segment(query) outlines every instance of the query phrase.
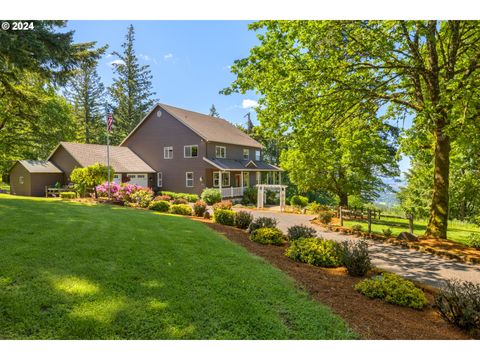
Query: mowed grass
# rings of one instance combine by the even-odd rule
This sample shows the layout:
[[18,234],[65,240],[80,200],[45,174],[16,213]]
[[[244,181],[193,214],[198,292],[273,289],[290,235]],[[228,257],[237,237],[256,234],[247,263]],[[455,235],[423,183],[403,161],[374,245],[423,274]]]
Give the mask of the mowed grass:
[[[448,234],[447,232],[448,239],[462,244],[469,245],[468,239],[471,233],[480,233],[480,227],[475,225],[458,221],[449,221]],[[392,234],[395,236],[404,231],[409,231],[408,219],[400,219],[383,217],[379,220],[375,218],[372,222],[372,232],[380,234],[383,234],[383,230],[389,228],[392,230]],[[424,235],[426,229],[427,223],[425,220],[414,220],[414,235]],[[353,221],[344,221],[344,226],[350,228],[355,225],[361,225],[364,231],[368,231],[368,224],[367,220],[357,220]]]
[[254,256],[201,223],[183,217],[105,205],[87,205],[54,199],[29,198],[0,195],[0,339],[344,339],[357,337],[343,321],[328,308],[314,301],[303,291],[297,288],[293,280],[263,260]]

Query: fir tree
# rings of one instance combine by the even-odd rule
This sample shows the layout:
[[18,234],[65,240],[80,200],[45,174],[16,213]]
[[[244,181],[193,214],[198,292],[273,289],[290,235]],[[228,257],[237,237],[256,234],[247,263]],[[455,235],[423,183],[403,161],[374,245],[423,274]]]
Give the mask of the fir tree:
[[156,101],[153,97],[155,94],[152,87],[152,75],[148,65],[140,65],[134,50],[134,27],[130,25],[124,42],[122,45],[123,53],[115,52],[111,54],[117,56],[119,60],[113,63],[114,69],[116,76],[112,85],[109,89],[109,93],[111,98],[114,117],[114,127],[111,138],[112,144],[119,144],[142,119],[150,108],[152,108]]
[[211,108],[209,110],[209,116],[211,116],[219,118],[220,116],[220,115],[217,110],[214,104],[212,104]]

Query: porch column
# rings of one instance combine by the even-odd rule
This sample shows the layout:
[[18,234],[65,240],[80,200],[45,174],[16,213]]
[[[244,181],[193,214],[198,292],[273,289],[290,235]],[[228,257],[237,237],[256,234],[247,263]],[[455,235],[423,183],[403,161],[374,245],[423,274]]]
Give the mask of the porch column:
[[260,184],[261,182],[261,172],[257,171],[256,174],[256,184]]
[[283,184],[282,183],[281,178],[281,174],[282,174],[279,170],[278,175],[279,173],[279,185]]
[[219,189],[221,196],[221,198],[223,198],[222,193],[222,172],[220,169],[219,174]]
[[241,186],[240,184],[241,190],[241,194],[243,197],[244,189],[244,173],[245,172],[241,171]]

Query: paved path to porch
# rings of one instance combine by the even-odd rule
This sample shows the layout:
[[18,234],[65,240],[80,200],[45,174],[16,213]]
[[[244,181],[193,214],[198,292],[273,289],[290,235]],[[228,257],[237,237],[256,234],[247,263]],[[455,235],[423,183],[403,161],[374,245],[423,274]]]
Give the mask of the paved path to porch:
[[[469,265],[453,261],[429,254],[389,244],[385,244],[369,240],[369,249],[373,264],[377,267],[423,283],[438,287],[442,286],[443,280],[455,278],[474,282],[480,284],[480,266],[474,265]],[[285,233],[290,226],[304,224],[312,227],[317,230],[318,235],[326,239],[341,241],[349,239],[358,239],[357,237],[329,231],[320,226],[309,223],[314,216],[266,211],[250,210],[255,217],[264,216],[273,217],[278,220],[278,227]]]

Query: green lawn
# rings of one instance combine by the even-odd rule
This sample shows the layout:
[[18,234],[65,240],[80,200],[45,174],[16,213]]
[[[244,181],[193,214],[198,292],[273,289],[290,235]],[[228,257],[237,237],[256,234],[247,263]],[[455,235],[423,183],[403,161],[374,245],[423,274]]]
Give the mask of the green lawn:
[[[471,233],[480,233],[480,227],[473,224],[470,224],[457,221],[450,221],[448,229],[448,238],[450,240],[468,245],[468,238]],[[388,228],[392,230],[393,235],[397,235],[401,232],[405,231],[409,231],[408,223],[408,219],[382,218],[379,220],[377,219],[373,220],[372,227],[372,232],[380,234],[383,234],[382,230]],[[419,235],[423,235],[426,229],[427,222],[424,220],[416,220],[414,223],[414,234]],[[353,225],[360,224],[365,232],[368,228],[368,222],[365,220],[359,220],[355,221],[344,221],[344,226],[351,228]]]
[[335,339],[356,338],[355,334],[328,308],[310,299],[306,293],[296,288],[294,281],[279,270],[218,234],[203,224],[183,217],[105,205],[86,205],[54,199],[17,197],[0,194],[0,339],[300,339]]

